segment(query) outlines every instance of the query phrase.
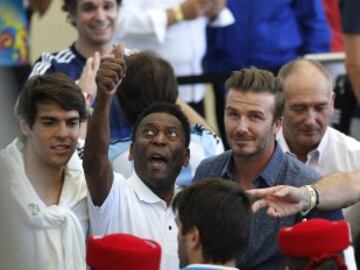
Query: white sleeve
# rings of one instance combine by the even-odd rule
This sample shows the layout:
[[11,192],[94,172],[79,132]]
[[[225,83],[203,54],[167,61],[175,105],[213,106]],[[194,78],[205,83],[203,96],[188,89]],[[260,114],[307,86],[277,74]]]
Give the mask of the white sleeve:
[[117,40],[121,40],[125,35],[155,35],[159,43],[163,43],[165,39],[167,28],[167,18],[166,9],[161,8],[157,9],[153,8],[149,9],[144,9],[143,6],[139,0],[124,0],[120,8],[117,24],[116,37]]
[[212,27],[225,27],[230,25],[234,23],[235,22],[235,18],[230,10],[226,6],[216,17],[213,21],[209,22],[209,26]]
[[48,70],[52,68],[52,62],[54,58],[54,55],[51,53],[45,52],[43,53],[42,53],[38,60],[37,59],[34,65],[33,64],[32,70],[29,76],[29,78],[30,78],[36,75],[40,75],[45,74]]
[[116,228],[119,221],[120,215],[120,208],[121,200],[124,195],[126,191],[126,185],[124,177],[120,174],[114,173],[114,178],[112,186],[110,192],[101,206],[96,206],[94,205],[89,192],[87,194],[88,209],[89,211],[90,225],[91,235],[102,235],[113,232],[113,228]]

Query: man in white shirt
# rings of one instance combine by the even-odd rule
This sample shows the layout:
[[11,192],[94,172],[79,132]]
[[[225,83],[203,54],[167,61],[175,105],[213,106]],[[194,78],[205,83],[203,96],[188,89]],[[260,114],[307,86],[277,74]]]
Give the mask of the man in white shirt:
[[27,82],[18,99],[15,110],[21,132],[21,136],[16,139],[0,152],[1,179],[9,195],[10,199],[8,211],[12,213],[7,221],[12,227],[17,238],[21,242],[16,244],[17,250],[14,259],[19,269],[85,270],[85,239],[88,227],[88,215],[86,203],[86,187],[84,175],[80,160],[75,152],[76,146],[80,132],[80,123],[87,118],[85,99],[79,87],[67,76],[57,73],[47,75],[42,75],[32,78]]
[[108,117],[110,104],[118,85],[125,74],[125,61],[123,57],[123,49],[120,45],[114,52],[116,57],[103,59],[97,76],[98,92],[95,110],[89,122],[84,152],[84,168],[90,196],[88,198],[91,227],[94,235],[100,235],[112,233],[127,233],[156,241],[162,246],[161,270],[179,270],[179,262],[177,252],[177,227],[175,221],[175,215],[170,206],[175,190],[175,181],[183,165],[187,165],[189,158],[190,127],[186,117],[175,104],[159,103],[146,109],[134,125],[132,141],[129,158],[134,160],[134,173],[126,181],[122,175],[113,172],[108,156],[109,140],[110,142]]
[[[183,76],[198,75],[202,74],[202,60],[205,54],[206,48],[206,26],[220,27],[229,25],[234,22],[234,18],[230,11],[225,7],[227,0],[151,0],[123,0],[121,5],[119,19],[118,18],[116,41],[120,40],[125,42],[127,47],[131,49],[145,49],[152,50],[156,52],[165,59],[169,61],[173,67],[177,76]],[[202,84],[179,86],[179,97],[186,102],[203,115],[203,101],[205,93],[205,86]]]
[[[322,65],[314,61],[301,59],[290,62],[282,67],[279,73],[279,77],[283,84],[285,102],[283,128],[278,134],[277,139],[280,145],[284,151],[294,154],[297,158],[313,168],[323,176],[333,172],[348,172],[360,169],[360,142],[328,126],[330,122],[333,111],[335,98],[332,88],[331,77]],[[344,213],[350,224],[354,235],[360,232],[360,221],[357,217],[356,205],[355,208],[346,209]]]
[[198,181],[178,193],[174,199],[173,204],[173,208],[177,215],[176,221],[179,228],[179,237],[178,235],[179,248],[180,266],[186,266],[184,270],[212,269],[215,270],[236,270],[236,257],[241,255],[245,250],[248,244],[250,231],[250,200],[240,186],[233,182],[217,178],[212,178],[205,181]]

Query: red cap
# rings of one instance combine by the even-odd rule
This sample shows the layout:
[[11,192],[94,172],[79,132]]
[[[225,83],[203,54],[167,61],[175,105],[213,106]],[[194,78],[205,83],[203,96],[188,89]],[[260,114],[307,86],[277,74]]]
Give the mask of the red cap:
[[280,249],[284,255],[291,257],[298,257],[296,258],[318,256],[324,254],[338,253],[345,249],[350,245],[351,241],[349,224],[343,220],[334,222],[324,219],[317,218],[298,223],[292,227],[281,228],[278,237],[278,241]]
[[101,237],[90,237],[88,240],[86,260],[87,264],[94,270],[140,270],[138,269],[147,270],[159,270],[160,266],[161,248],[159,244],[154,241],[142,239],[132,235],[126,234],[112,234]]

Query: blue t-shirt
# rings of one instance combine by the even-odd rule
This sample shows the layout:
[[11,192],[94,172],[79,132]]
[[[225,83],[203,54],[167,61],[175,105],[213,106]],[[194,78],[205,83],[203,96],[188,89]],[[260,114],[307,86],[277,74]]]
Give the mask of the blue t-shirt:
[[[243,253],[237,260],[237,267],[240,269],[259,270],[280,269],[285,269],[285,257],[281,254],[277,244],[277,236],[281,227],[287,227],[292,226],[304,218],[299,214],[290,216],[280,219],[270,218],[266,213],[266,208],[261,210],[252,215],[250,232],[249,245]],[[287,185],[299,187],[305,185],[313,183],[320,178],[319,174],[292,156],[284,153],[278,144],[274,153],[266,168],[258,176],[253,183],[255,188],[261,188],[270,187],[278,185]],[[194,181],[207,177],[220,177],[231,181],[235,181],[232,166],[232,154],[231,150],[217,156],[206,159],[199,165],[195,173]],[[318,217],[333,220],[344,219],[341,210],[331,211],[324,211],[312,210],[306,218]]]
[[[33,69],[30,77],[35,75],[56,72],[59,72],[64,74],[76,81],[80,78],[83,69],[86,63],[86,59],[77,51],[74,45],[69,48],[58,52],[52,53],[43,53],[33,66]],[[126,120],[120,107],[118,99],[114,98],[111,103],[110,116],[110,125],[111,139],[113,140],[130,136],[131,132],[130,126]]]
[[208,27],[207,32],[207,52],[204,61],[205,70],[209,72],[227,72],[240,69],[245,67],[254,66],[264,69],[276,70],[289,61],[308,53],[328,52],[330,50],[331,32],[324,11],[322,0],[287,0],[255,1],[245,0],[228,0],[227,5],[235,17],[235,23],[229,26],[221,28]]

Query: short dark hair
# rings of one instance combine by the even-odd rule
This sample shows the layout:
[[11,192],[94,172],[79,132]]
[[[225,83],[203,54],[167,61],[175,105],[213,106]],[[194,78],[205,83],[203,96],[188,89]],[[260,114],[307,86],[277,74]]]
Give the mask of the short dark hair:
[[117,95],[123,112],[128,121],[133,124],[144,109],[156,101],[164,101],[170,103],[175,103],[178,96],[178,90],[176,78],[172,66],[164,59],[151,52],[139,52],[126,58],[127,66],[126,77],[124,78],[117,91]]
[[253,67],[245,68],[239,71],[233,71],[231,76],[229,77],[225,83],[226,93],[227,95],[230,89],[241,92],[265,93],[269,93],[275,95],[275,103],[274,120],[278,119],[282,116],[284,107],[284,103],[283,90],[282,85],[279,80],[274,74],[269,71],[260,69]]
[[59,73],[52,73],[50,74],[40,75],[32,77],[25,83],[24,87],[20,93],[15,106],[15,115],[23,118],[30,127],[32,127],[36,117],[38,103],[45,103],[50,101],[54,102],[66,110],[74,110],[78,111],[80,117],[80,121],[84,121],[87,117],[87,112],[84,95],[78,85],[66,75]]
[[203,255],[206,261],[218,263],[224,263],[234,259],[242,253],[247,246],[249,239],[251,214],[250,209],[250,200],[246,194],[239,185],[233,182],[218,178],[209,178],[198,181],[179,192],[174,199],[173,204],[173,208],[177,214],[182,226],[182,234],[189,232],[192,228],[197,227],[200,233]]
[[[74,14],[76,13],[77,1],[78,0],[64,0],[63,2],[62,9],[64,12],[68,12],[69,13]],[[116,0],[118,6],[120,6],[120,3],[121,5],[122,0]]]
[[132,141],[135,142],[137,129],[141,121],[147,116],[153,113],[166,113],[173,116],[178,119],[181,124],[182,125],[185,137],[185,147],[188,147],[190,142],[190,125],[186,117],[180,108],[180,107],[175,104],[173,104],[161,101],[158,101],[153,103],[142,112],[133,126]]

